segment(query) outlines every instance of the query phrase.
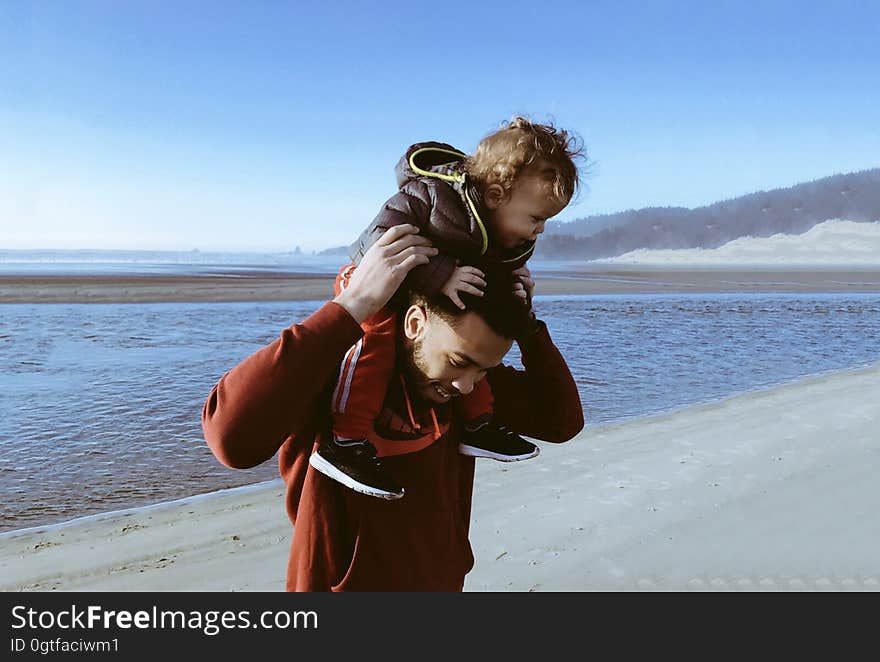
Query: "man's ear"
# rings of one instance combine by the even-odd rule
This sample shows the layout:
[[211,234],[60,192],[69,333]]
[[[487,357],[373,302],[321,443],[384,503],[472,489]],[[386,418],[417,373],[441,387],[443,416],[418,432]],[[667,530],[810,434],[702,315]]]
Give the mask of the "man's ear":
[[407,310],[405,314],[403,327],[405,336],[411,340],[416,340],[421,336],[427,323],[427,314],[425,310],[422,306],[415,305],[411,305]]
[[497,209],[506,198],[507,196],[505,191],[501,185],[497,184],[490,184],[485,190],[483,194],[484,205],[491,210]]

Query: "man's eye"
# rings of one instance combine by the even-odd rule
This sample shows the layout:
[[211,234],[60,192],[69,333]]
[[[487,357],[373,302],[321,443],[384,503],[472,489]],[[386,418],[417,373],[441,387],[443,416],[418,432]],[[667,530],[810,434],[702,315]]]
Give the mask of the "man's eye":
[[467,366],[464,364],[459,363],[451,359],[450,358],[449,364],[456,368],[463,368]]

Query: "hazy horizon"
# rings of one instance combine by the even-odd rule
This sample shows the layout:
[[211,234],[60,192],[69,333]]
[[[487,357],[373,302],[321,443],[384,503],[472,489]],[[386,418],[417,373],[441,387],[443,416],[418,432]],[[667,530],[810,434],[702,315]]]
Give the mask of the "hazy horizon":
[[[0,253],[5,250],[14,251],[104,251],[114,253],[130,251],[139,251],[181,253],[227,253],[283,255],[294,254],[298,248],[302,257],[319,256],[322,252],[340,248],[348,244],[336,245],[320,245],[309,250],[303,248],[301,244],[296,244],[286,248],[279,247],[277,250],[255,249],[250,250],[233,248],[227,249],[204,249],[197,246],[189,248],[181,247],[152,249],[148,248],[108,247],[83,246],[75,248],[70,248],[62,246],[44,246],[12,247],[0,246]],[[725,198],[720,200],[712,201],[702,206],[710,206],[715,203],[733,198]],[[588,220],[593,216],[600,216],[598,214],[569,220]],[[808,182],[798,182],[788,186],[779,188],[784,189]],[[743,195],[750,195],[757,192],[766,192],[766,188],[758,191],[749,192]],[[636,210],[618,210],[618,212],[608,212],[611,214]],[[553,220],[551,224],[556,225],[564,222]],[[851,173],[833,173],[827,176],[832,176]],[[830,220],[847,220],[845,219],[827,219]]]
[[[587,263],[591,264],[693,267],[709,266],[754,267],[767,266],[880,267],[880,222],[855,222],[836,219],[820,223],[803,234],[776,234],[769,237],[740,237],[713,249],[696,248],[678,249],[641,249],[624,253],[616,257],[591,260],[564,259],[560,260],[536,258],[529,262],[534,270],[555,263]],[[0,273],[14,269],[15,264],[37,265],[64,264],[203,264],[263,266],[282,268],[302,267],[332,272],[348,258],[336,255],[315,255],[310,253],[237,251],[226,252],[193,250],[166,251],[93,249],[0,249]],[[34,273],[40,273],[39,269],[30,269]]]

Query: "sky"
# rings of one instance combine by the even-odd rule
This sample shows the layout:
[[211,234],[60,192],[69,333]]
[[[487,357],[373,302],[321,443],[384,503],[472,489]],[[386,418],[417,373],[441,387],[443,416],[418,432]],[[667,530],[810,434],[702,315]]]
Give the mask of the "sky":
[[553,122],[582,136],[591,162],[580,196],[557,219],[561,221],[648,206],[698,206],[744,194],[880,165],[880,3],[870,2],[502,2],[450,3],[389,0],[315,3],[295,2],[23,2],[0,2],[0,248],[77,248],[263,251],[315,250],[352,243],[396,189],[393,168],[409,143],[437,139],[471,152],[482,137],[516,114]]

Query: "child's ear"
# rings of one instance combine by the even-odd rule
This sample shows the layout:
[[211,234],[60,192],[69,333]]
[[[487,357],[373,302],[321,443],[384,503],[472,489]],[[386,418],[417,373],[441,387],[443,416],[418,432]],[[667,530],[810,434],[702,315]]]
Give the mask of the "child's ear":
[[491,184],[485,189],[483,196],[485,206],[491,210],[497,209],[507,196],[502,186],[498,184]]

